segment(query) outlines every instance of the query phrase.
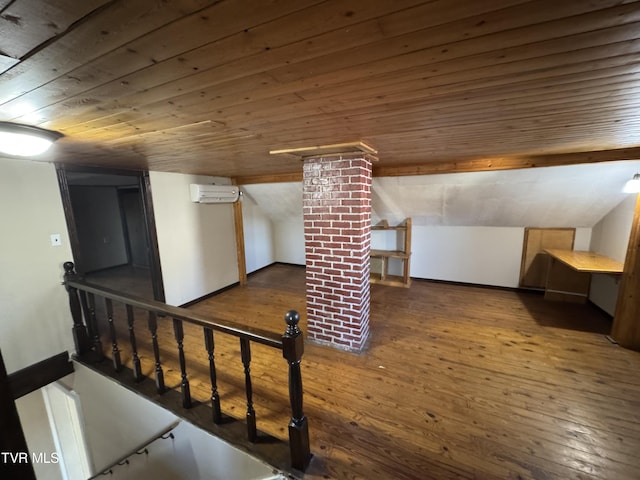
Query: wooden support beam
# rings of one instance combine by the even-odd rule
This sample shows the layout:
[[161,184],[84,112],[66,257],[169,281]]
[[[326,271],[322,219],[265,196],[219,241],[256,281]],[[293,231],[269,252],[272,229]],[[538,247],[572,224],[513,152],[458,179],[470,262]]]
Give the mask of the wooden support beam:
[[433,162],[411,165],[378,165],[373,168],[373,177],[424,175],[450,173],[519,169],[593,163],[636,159],[640,158],[640,147],[595,151],[512,157],[498,157],[442,162]]
[[635,350],[640,350],[640,194],[637,198],[635,212],[625,261],[623,274],[619,290],[611,336],[621,346]]
[[[247,275],[245,249],[244,234],[243,222],[242,203],[240,198],[239,200],[233,203],[234,225],[235,230],[236,248],[238,269],[239,283],[242,286],[246,285],[247,281]],[[237,181],[237,179],[233,179],[233,185],[240,185]]]
[[303,147],[272,150],[268,153],[272,155],[279,155],[283,154],[296,156],[301,158],[318,157],[325,155],[350,154],[354,153],[377,154],[377,150],[361,141],[352,142],[322,145],[318,145]]
[[[3,478],[12,478],[28,480],[35,480],[36,478],[32,465],[30,462],[30,458],[24,459],[24,455],[28,455],[28,449],[14,400],[14,395],[11,388],[10,382],[1,353],[0,354],[0,410],[2,413],[0,416],[0,450],[3,454],[3,458],[0,459],[0,469]],[[4,455],[8,455],[5,461]]]
[[69,359],[69,353],[65,351],[22,369],[9,375],[9,381],[14,400],[23,396],[47,385],[73,372],[74,368],[73,363]]
[[[503,170],[595,163],[611,161],[632,160],[640,158],[640,147],[596,151],[510,157],[496,157],[455,161],[433,162],[405,165],[389,165],[373,164],[373,177],[410,176],[452,173]],[[242,176],[236,178],[237,185],[244,185],[265,183],[302,182],[302,171],[265,175]]]
[[296,182],[301,182],[303,177],[301,168],[300,171],[287,173],[264,175],[242,176],[236,177],[235,181],[237,185],[259,184],[264,183],[273,183]]

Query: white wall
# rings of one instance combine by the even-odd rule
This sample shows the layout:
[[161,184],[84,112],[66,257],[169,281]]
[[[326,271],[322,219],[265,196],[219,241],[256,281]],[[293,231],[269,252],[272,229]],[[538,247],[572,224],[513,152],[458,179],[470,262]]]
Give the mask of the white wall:
[[[442,280],[518,288],[524,235],[524,228],[520,227],[441,226],[412,226],[412,251],[410,275],[415,278]],[[289,221],[273,222],[273,238],[276,262],[305,265],[304,238],[304,225],[302,219],[295,218]],[[398,249],[396,232],[374,231],[372,235],[372,248],[389,249]],[[575,250],[589,250],[591,235],[591,228],[577,228],[574,246]],[[389,264],[389,271],[393,274],[400,274],[401,262]]]
[[243,220],[246,272],[250,273],[271,264],[275,262],[275,249],[273,239],[273,227],[270,219],[256,202],[248,196],[242,196],[242,204]]
[[166,302],[171,305],[180,305],[225,287],[238,281],[238,276],[232,204],[199,204],[191,202],[189,188],[190,183],[229,183],[229,179],[161,172],[150,172],[153,202]]
[[[624,263],[633,220],[637,195],[630,195],[613,209],[594,226],[590,250],[607,256]],[[592,280],[589,298],[594,303],[611,315],[615,314],[620,276],[604,275],[592,275]]]
[[[73,390],[80,397],[84,421],[84,431],[94,464],[94,472],[98,473],[132,450],[153,437],[179,419],[170,412],[121,386],[116,382],[76,363],[74,374],[63,379],[63,383]],[[152,478],[156,480],[216,480],[247,480],[272,477],[272,468],[189,423],[183,420],[173,431],[175,439],[157,440],[148,446],[149,455],[134,455],[129,458],[130,464],[113,468],[113,475],[104,478],[121,479]]]
[[[261,207],[264,214],[270,219],[272,231],[272,238],[274,261],[301,265],[305,265],[304,235],[302,189],[302,182],[286,182],[282,183],[258,184],[246,185],[242,187],[246,200],[245,205],[249,203]],[[245,242],[247,238],[245,231]]]
[[623,199],[622,186],[640,167],[640,161],[629,161],[595,163],[589,164],[499,171],[453,173],[416,176],[388,177],[375,177],[372,184],[372,218],[386,218],[391,223],[397,223],[407,217],[412,217],[414,225],[522,227],[560,227],[573,226],[590,228]]
[[20,398],[16,402],[16,406],[20,417],[20,421],[25,437],[29,452],[38,455],[42,453],[51,463],[38,462],[33,464],[37,480],[62,480],[62,475],[59,463],[53,463],[53,454],[56,450],[50,427],[47,413],[41,389],[39,389]]
[[304,228],[304,224],[301,218],[299,220],[283,221],[273,223],[274,232],[275,254],[275,261],[280,262],[301,265],[305,265],[305,251]]
[[590,250],[592,232],[592,228],[576,228],[574,243],[574,250],[579,250],[586,251]]
[[509,287],[518,287],[524,231],[522,228],[498,227],[442,227],[414,226],[412,240],[411,277],[442,280]]
[[[62,264],[72,259],[65,220],[54,165],[0,157],[0,217],[2,221],[2,233],[0,243],[0,345],[7,369],[10,373],[66,350],[73,352],[72,323],[66,291],[61,284],[63,273]],[[50,234],[61,234],[62,245],[53,247],[50,242]]]

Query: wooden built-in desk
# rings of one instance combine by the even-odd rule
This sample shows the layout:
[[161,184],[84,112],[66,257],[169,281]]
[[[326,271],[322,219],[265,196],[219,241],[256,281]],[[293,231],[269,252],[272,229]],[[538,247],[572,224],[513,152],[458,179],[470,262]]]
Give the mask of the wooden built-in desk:
[[545,253],[549,255],[549,263],[545,291],[545,299],[584,303],[588,297],[592,273],[620,275],[623,271],[623,264],[605,256],[593,252],[555,249],[546,249]]

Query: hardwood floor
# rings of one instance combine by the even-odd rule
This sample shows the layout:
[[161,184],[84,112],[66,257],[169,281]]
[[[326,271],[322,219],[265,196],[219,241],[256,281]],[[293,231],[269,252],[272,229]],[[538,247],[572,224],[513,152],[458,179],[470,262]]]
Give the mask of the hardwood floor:
[[[372,285],[371,337],[366,350],[358,355],[307,342],[303,360],[304,408],[309,421],[313,459],[304,479],[439,479],[462,478],[493,479],[637,479],[640,466],[640,354],[611,344],[604,336],[610,331],[610,321],[593,306],[547,302],[538,294],[414,280],[410,289]],[[292,307],[301,313],[301,328],[305,330],[304,268],[276,264],[249,277],[248,286],[233,288],[193,306],[193,310],[278,332],[284,332],[283,314]],[[285,440],[289,412],[286,365],[279,351],[253,344],[251,367],[258,429]],[[220,334],[216,336],[216,357],[223,412],[242,419],[246,406],[238,341]],[[193,398],[204,402],[210,398],[208,367],[201,329],[185,325],[187,364]],[[160,319],[159,335],[167,385],[179,385],[175,343],[169,319]],[[146,323],[141,316],[135,324],[144,373],[153,376],[153,358]],[[131,356],[124,338],[121,342],[123,360],[130,361]],[[123,316],[115,320],[122,335],[127,334]]]
[[87,282],[103,286],[104,287],[114,289],[147,299],[153,300],[153,290],[150,271],[148,268],[129,265],[123,265],[85,274],[85,278]]

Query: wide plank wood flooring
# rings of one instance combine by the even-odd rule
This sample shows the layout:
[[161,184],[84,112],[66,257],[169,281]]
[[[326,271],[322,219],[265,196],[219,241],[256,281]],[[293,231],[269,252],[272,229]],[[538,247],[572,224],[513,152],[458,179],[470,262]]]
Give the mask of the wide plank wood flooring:
[[[307,342],[303,359],[304,409],[309,421],[313,459],[304,479],[508,479],[640,479],[640,354],[612,344],[604,337],[610,331],[610,320],[592,305],[577,305],[548,302],[539,294],[414,280],[410,289],[372,285],[371,337],[365,352],[354,354]],[[277,264],[251,275],[247,287],[235,287],[191,307],[195,311],[283,333],[285,312],[292,308],[301,312],[301,329],[305,330],[304,268]],[[286,364],[278,350],[252,344],[252,376],[258,429],[285,440],[289,414]],[[216,357],[223,412],[241,419],[245,413],[244,378],[237,340],[216,334]],[[192,394],[195,400],[206,401],[210,398],[208,364],[201,329],[185,324],[185,347]],[[159,337],[167,384],[176,388],[179,383],[176,350],[170,319],[159,319]],[[153,360],[145,317],[136,318],[136,333],[144,373],[153,376]],[[131,352],[125,340],[126,324],[123,317],[115,319],[123,338],[120,343],[124,362],[130,362]],[[103,345],[108,346],[103,325]]]

